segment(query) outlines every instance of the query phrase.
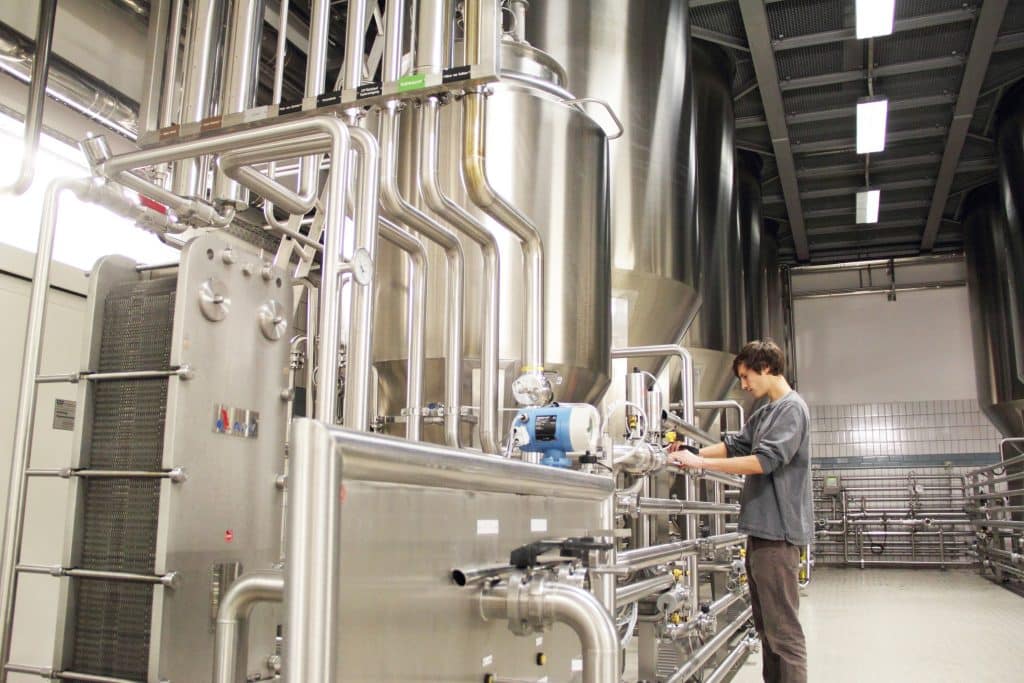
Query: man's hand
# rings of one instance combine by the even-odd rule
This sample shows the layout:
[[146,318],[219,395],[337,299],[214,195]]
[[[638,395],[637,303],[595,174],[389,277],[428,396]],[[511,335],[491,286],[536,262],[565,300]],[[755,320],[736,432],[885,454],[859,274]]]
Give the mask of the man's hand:
[[669,460],[674,464],[685,469],[703,469],[703,459],[686,450],[681,449],[669,452]]

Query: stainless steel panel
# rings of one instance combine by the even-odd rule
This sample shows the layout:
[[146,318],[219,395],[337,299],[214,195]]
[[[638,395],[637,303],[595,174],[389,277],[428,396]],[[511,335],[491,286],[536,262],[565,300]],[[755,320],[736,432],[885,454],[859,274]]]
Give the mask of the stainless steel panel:
[[[545,368],[558,372],[564,380],[555,389],[556,400],[570,402],[596,402],[604,392],[609,380],[610,325],[608,303],[610,298],[607,157],[607,138],[601,127],[591,117],[556,97],[509,81],[497,84],[487,103],[487,132],[488,172],[494,187],[532,220],[543,237],[545,253]],[[501,259],[501,300],[500,355],[506,379],[502,399],[505,406],[513,405],[509,379],[518,375],[521,359],[523,282],[521,250],[519,240],[469,203],[461,182],[461,107],[457,102],[442,109],[440,152],[441,181],[447,193],[497,234]],[[405,404],[406,311],[403,303],[408,280],[402,254],[385,243],[378,258],[378,303],[375,324],[375,365],[381,380],[380,414],[397,415]],[[479,368],[482,288],[477,286],[483,263],[478,245],[462,239],[466,256],[465,329],[463,347],[466,359],[465,389],[478,383],[473,368]],[[425,395],[427,402],[443,402],[443,346],[447,333],[442,315],[434,314],[427,319]],[[444,254],[434,245],[429,245],[428,295],[432,310],[440,311],[444,301]],[[542,73],[528,47],[505,45],[505,64]],[[413,112],[406,111],[402,119],[403,165],[411,167]],[[427,424],[424,436],[436,441],[436,430]],[[479,406],[478,391],[473,392],[471,402]]]
[[[343,682],[368,682],[409,680],[476,683],[492,672],[501,680],[579,681],[571,662],[580,656],[579,639],[566,626],[558,625],[541,635],[520,638],[510,633],[507,622],[484,622],[480,617],[475,588],[459,588],[449,579],[452,568],[507,564],[511,549],[532,541],[580,534],[600,528],[600,502],[384,484],[346,480],[342,528],[342,627],[337,656]],[[547,664],[539,666],[536,661],[538,651],[547,654]],[[533,520],[545,520],[547,531],[530,531],[538,526]],[[498,533],[479,533],[496,529]]]
[[[613,257],[612,294],[628,303],[624,347],[677,343],[700,305],[695,287],[698,274],[698,240],[694,220],[696,171],[691,133],[689,27],[687,3],[664,0],[598,0],[584,3],[571,0],[537,0],[529,4],[526,39],[559,60],[569,74],[567,88],[579,97],[595,97],[607,101],[623,123],[624,135],[610,143],[611,213]],[[635,359],[638,366],[653,373],[664,364],[663,359]]]
[[976,378],[979,404],[992,423],[1007,437],[1024,435],[1024,385],[1017,376],[1013,342],[1012,319],[1009,309],[1011,299],[1010,260],[1008,256],[1008,226],[995,187],[987,186],[969,195],[965,216],[964,235]]
[[[262,263],[259,256],[231,246],[231,257],[223,258],[229,244],[215,235],[194,239],[183,251],[178,284],[171,364],[189,364],[195,372],[191,380],[170,382],[163,468],[185,467],[189,479],[180,485],[162,481],[156,572],[179,571],[182,584],[175,590],[155,591],[153,625],[155,645],[151,654],[151,680],[192,681],[209,680],[213,667],[210,605],[215,566],[238,561],[244,571],[269,568],[281,559],[280,534],[282,496],[275,483],[284,466],[284,435],[287,403],[282,396],[288,379],[289,345],[287,337],[270,341],[260,330],[259,308],[272,299],[291,312],[292,290],[284,272],[274,268],[269,279],[260,278]],[[268,674],[264,659],[273,653],[276,625],[282,622],[275,610],[260,608],[250,620],[250,638],[259,643],[240,657],[245,672]],[[221,280],[231,301],[228,316],[216,323],[205,318],[200,307],[200,287],[212,277]],[[232,423],[258,413],[258,430],[233,434],[215,432],[215,405],[231,409]]]

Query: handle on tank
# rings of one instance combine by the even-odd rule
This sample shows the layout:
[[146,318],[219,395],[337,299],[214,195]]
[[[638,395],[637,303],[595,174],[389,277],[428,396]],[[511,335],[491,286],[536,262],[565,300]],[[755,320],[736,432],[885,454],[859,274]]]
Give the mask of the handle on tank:
[[[617,133],[613,135],[608,135],[608,139],[612,140],[620,138],[624,133],[624,127],[621,121],[616,114],[611,106],[607,101],[596,98],[587,98],[563,100],[563,104],[572,105],[581,105],[588,103],[594,103],[603,107],[616,125],[618,129]],[[582,105],[580,109],[583,109]]]

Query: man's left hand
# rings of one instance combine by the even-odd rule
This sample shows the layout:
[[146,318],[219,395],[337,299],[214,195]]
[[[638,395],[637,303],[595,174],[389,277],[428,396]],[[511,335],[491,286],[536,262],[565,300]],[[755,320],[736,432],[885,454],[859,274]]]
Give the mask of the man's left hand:
[[682,450],[669,453],[669,458],[671,462],[685,469],[701,469],[703,465],[701,458],[685,450]]

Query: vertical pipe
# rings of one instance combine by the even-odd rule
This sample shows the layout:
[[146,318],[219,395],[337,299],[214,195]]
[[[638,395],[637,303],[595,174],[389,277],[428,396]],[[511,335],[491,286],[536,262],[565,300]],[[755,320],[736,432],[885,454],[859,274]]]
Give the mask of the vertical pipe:
[[[145,60],[143,79],[143,91],[138,119],[138,130],[140,135],[156,130],[159,126],[159,118],[161,103],[161,96],[165,89],[163,82],[165,67],[167,61],[169,41],[168,26],[171,13],[172,0],[154,0],[150,3],[147,39],[148,49]],[[177,36],[173,36],[173,47],[177,49]]]
[[490,230],[443,193],[438,177],[440,105],[436,97],[429,97],[423,105],[420,131],[421,157],[419,185],[427,205],[478,244],[483,255],[482,278],[486,292],[482,299],[482,317],[484,325],[481,343],[481,397],[479,421],[479,435],[483,451],[496,454],[500,451],[498,432],[500,428],[498,390],[500,303],[500,253],[496,237]]
[[286,635],[284,657],[284,679],[290,682],[337,681],[334,674],[337,636],[336,623],[339,610],[339,568],[340,552],[338,541],[341,519],[339,498],[342,482],[342,461],[335,453],[330,433],[322,422],[300,419],[293,426],[293,449],[290,465],[289,484],[292,504],[288,521],[287,561],[285,565]]
[[417,43],[415,47],[416,72],[421,73],[439,73],[445,68],[446,26],[446,0],[419,0],[417,23]]
[[59,198],[64,191],[83,192],[89,188],[89,181],[78,179],[58,179],[49,184],[44,201],[39,233],[28,312],[18,408],[8,488],[7,505],[3,528],[3,544],[0,550],[0,613],[3,619],[0,637],[0,683],[7,681],[6,665],[9,659],[11,643],[17,580],[15,568],[18,563],[24,527],[24,511],[26,499],[26,472],[30,456],[36,407],[37,381],[41,359],[43,335]]
[[428,263],[424,246],[417,238],[386,219],[380,218],[380,236],[409,255],[411,266],[410,283],[408,293],[408,309],[407,314],[408,324],[407,337],[409,341],[407,349],[408,366],[407,375],[407,440],[421,440],[423,419],[421,408],[424,404],[423,391],[423,373],[425,354],[426,287]]
[[345,199],[348,182],[348,148],[349,136],[346,127],[339,125],[338,137],[332,144],[332,166],[329,178],[330,190],[327,194],[327,203],[321,280],[320,315],[321,341],[317,356],[317,364],[320,374],[316,400],[316,418],[331,425],[337,420],[338,352],[340,345],[341,290],[342,238],[345,222]]
[[[370,424],[370,413],[372,356],[372,332],[374,293],[372,285],[361,286],[354,283],[349,334],[344,415],[344,425],[358,431],[368,431]],[[355,246],[365,250],[374,264],[377,254],[378,214],[378,199],[380,191],[380,150],[376,138],[362,128],[352,127],[348,129],[351,142],[359,157],[359,178],[355,222]],[[332,156],[332,177],[338,166],[346,166],[347,153],[338,157]],[[340,217],[344,216],[343,201],[337,205]],[[336,191],[332,184],[330,194]],[[344,182],[340,191],[344,193]]]
[[216,621],[213,683],[235,683],[238,679],[238,654],[241,647],[240,636],[242,631],[240,622],[247,617],[252,607],[258,602],[282,602],[284,590],[284,581],[280,572],[258,571],[243,575],[230,585],[219,606]]
[[349,0],[348,6],[343,87],[350,89],[358,88],[362,84],[363,68],[363,59],[367,11],[367,0]]
[[[197,0],[190,8],[191,14],[185,58],[181,112],[179,123],[192,123],[200,121],[208,115],[214,91],[214,73],[216,46],[223,9],[222,0]],[[199,196],[204,192],[206,162],[201,158],[191,158],[174,163],[173,190],[175,194],[190,198]]]
[[[311,0],[310,17],[309,42],[305,80],[304,97],[309,98],[322,94],[325,79],[329,33],[330,0]],[[319,178],[320,156],[316,155],[300,159],[299,194],[305,197],[315,197]],[[282,26],[286,25],[287,17],[282,17]]]
[[42,118],[45,99],[55,20],[57,0],[40,0],[35,47],[36,51],[33,62],[27,107],[25,118],[25,127],[22,158],[18,176],[12,185],[0,189],[0,194],[23,194],[30,186],[34,178],[36,158],[42,126]]
[[459,426],[461,419],[462,342],[464,301],[464,256],[461,244],[453,231],[424,214],[406,201],[401,195],[398,185],[398,103],[392,100],[381,114],[380,125],[380,137],[382,152],[381,179],[381,204],[392,218],[441,246],[445,251],[448,270],[447,285],[447,319],[445,399],[445,440],[447,445],[457,448],[460,444]]
[[173,0],[166,45],[166,57],[162,85],[162,94],[158,122],[158,128],[163,128],[172,124],[177,117],[180,105],[177,87],[177,74],[184,9],[184,0]]
[[[265,0],[234,0],[231,19],[228,28],[228,43],[224,58],[220,113],[225,115],[243,112],[255,106],[258,81],[259,55],[265,11]],[[247,191],[217,168],[215,175],[213,199],[222,201],[239,209],[247,204]]]

